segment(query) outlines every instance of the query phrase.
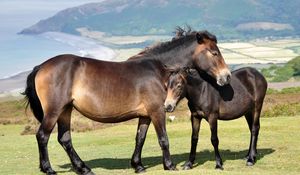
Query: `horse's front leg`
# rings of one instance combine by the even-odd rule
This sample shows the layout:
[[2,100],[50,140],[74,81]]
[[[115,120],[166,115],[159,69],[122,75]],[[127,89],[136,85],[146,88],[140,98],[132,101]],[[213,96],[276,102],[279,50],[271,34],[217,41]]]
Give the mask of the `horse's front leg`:
[[135,170],[136,173],[140,173],[145,171],[145,167],[142,165],[141,158],[142,150],[145,140],[146,136],[149,126],[150,122],[151,122],[150,118],[144,118],[140,117],[139,120],[137,131],[136,138],[135,137],[136,143],[134,153],[133,153],[131,161],[131,165]]
[[192,169],[196,155],[196,151],[197,147],[199,133],[201,121],[202,117],[199,117],[196,112],[192,112],[191,119],[192,129],[191,144],[191,148],[190,152],[189,159],[184,165],[183,169],[186,170]]
[[223,164],[219,151],[218,144],[219,146],[219,141],[217,133],[217,115],[213,114],[210,114],[208,118],[209,126],[210,124],[211,136],[211,142],[214,148],[216,164],[216,167],[214,168],[218,169],[223,170]]
[[169,143],[167,134],[166,130],[166,126],[165,113],[163,108],[162,108],[158,110],[158,111],[151,114],[151,119],[155,128],[157,135],[159,144],[162,150],[163,156],[163,161],[164,169],[167,170],[176,170],[176,167],[171,160],[171,158],[169,150]]

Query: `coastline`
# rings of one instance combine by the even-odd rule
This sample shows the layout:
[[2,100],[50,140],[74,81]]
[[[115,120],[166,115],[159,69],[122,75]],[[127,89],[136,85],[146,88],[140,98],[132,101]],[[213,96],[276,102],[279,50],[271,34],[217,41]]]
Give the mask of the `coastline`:
[[[298,55],[299,55],[300,45],[299,43],[300,39],[281,39],[272,41],[258,40],[246,42],[236,42],[234,41],[220,42],[219,46],[226,63],[230,66],[232,70],[247,66],[254,67],[259,69],[271,66],[273,64],[283,64]],[[146,37],[126,36],[114,36],[113,39],[104,36],[100,39],[93,36],[76,36],[68,34],[54,32],[50,32],[37,36],[72,47],[76,52],[70,53],[81,56],[110,61],[123,61],[133,55],[139,53],[142,49],[139,44],[144,43],[150,39]],[[31,71],[33,69],[24,68],[25,70],[0,78],[0,101],[20,98],[20,94],[24,89],[27,76]],[[269,83],[270,87],[279,90],[286,87],[291,87],[300,86],[300,82],[286,82],[282,83]],[[124,40],[130,43],[122,44],[114,42],[116,41],[122,41]],[[34,60],[30,60],[31,64],[41,64],[35,60]],[[164,40],[166,36],[160,40],[156,41],[150,40],[154,43]],[[293,46],[295,50],[289,48]],[[133,43],[137,45],[129,45]]]

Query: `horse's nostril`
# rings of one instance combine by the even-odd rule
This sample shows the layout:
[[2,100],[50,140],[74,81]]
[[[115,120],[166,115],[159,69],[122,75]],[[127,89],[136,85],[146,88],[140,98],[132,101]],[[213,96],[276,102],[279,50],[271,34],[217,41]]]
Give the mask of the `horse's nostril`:
[[171,107],[173,106],[169,104],[170,105],[166,105],[168,106],[164,109],[168,112],[172,112],[173,107]]
[[227,83],[229,83],[231,79],[231,76],[229,75],[228,74],[226,79]]

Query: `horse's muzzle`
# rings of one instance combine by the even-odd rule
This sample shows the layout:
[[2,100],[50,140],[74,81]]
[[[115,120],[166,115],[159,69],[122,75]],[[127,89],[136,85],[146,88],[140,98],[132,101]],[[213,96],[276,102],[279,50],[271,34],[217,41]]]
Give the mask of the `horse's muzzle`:
[[231,74],[229,70],[225,70],[221,72],[219,76],[218,74],[216,81],[217,79],[217,83],[219,86],[223,86],[229,84],[231,79]]

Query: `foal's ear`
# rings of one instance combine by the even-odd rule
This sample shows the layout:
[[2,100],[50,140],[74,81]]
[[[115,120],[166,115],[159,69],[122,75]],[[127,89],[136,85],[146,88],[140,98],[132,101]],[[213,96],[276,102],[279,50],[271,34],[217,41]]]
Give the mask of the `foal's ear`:
[[187,68],[183,71],[185,71],[186,76],[195,74],[196,71],[197,73],[197,70],[192,68]]
[[202,33],[201,35],[198,31],[196,34],[196,36],[198,44],[203,44],[204,40],[204,37]]

